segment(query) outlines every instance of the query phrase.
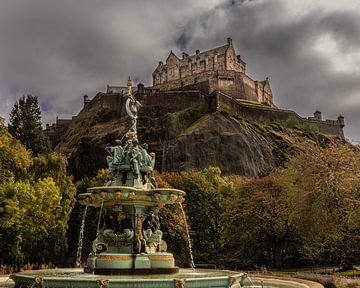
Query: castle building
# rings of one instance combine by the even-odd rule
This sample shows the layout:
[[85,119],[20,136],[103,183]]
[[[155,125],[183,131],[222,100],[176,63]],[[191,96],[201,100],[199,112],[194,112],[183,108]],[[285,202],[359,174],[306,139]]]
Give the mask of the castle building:
[[183,89],[187,89],[191,86],[201,87],[205,92],[210,93],[216,90],[238,99],[244,99],[254,101],[274,107],[273,96],[268,78],[262,81],[254,80],[246,74],[246,63],[242,60],[240,55],[236,55],[231,38],[227,38],[227,44],[219,47],[202,52],[197,49],[194,55],[183,54],[181,59],[171,51],[164,64],[161,60],[152,75],[153,79],[153,88],[162,91]]
[[[183,54],[181,59],[171,51],[165,63],[160,62],[152,74],[153,80],[153,86],[147,87],[140,83],[132,89],[134,96],[149,110],[138,118],[144,123],[147,123],[149,127],[141,134],[158,135],[159,139],[165,135],[169,135],[175,131],[173,127],[168,132],[164,132],[165,123],[156,123],[158,114],[174,113],[188,109],[197,105],[206,105],[209,112],[219,111],[223,109],[230,110],[246,118],[258,119],[276,121],[283,123],[294,121],[305,127],[312,128],[325,135],[333,135],[344,139],[344,117],[340,115],[336,120],[323,119],[322,113],[317,110],[312,117],[302,117],[293,111],[276,107],[273,102],[273,95],[268,77],[264,81],[254,80],[246,74],[246,64],[234,50],[232,39],[228,37],[226,45],[201,52],[198,49],[194,55]],[[46,133],[50,138],[54,146],[61,141],[66,132],[77,117],[81,117],[89,111],[98,111],[95,118],[104,113],[113,117],[127,116],[124,106],[127,99],[128,87],[119,85],[107,85],[105,92],[99,92],[90,100],[87,94],[83,96],[83,108],[78,115],[70,119],[62,119],[56,118],[56,123],[52,125],[46,125]]]

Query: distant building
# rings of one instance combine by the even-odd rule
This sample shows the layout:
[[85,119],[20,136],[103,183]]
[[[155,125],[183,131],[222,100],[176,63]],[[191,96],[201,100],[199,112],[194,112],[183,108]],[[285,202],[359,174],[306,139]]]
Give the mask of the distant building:
[[174,90],[183,88],[187,86],[195,85],[201,87],[206,87],[208,93],[218,90],[238,99],[245,99],[254,101],[274,107],[273,96],[268,78],[264,80],[254,80],[246,74],[246,63],[242,60],[240,55],[236,55],[233,45],[232,39],[228,37],[226,46],[225,45],[202,52],[201,53],[198,49],[194,55],[183,54],[181,60],[171,51],[164,64],[161,60],[152,75],[153,79],[153,88],[162,91]]

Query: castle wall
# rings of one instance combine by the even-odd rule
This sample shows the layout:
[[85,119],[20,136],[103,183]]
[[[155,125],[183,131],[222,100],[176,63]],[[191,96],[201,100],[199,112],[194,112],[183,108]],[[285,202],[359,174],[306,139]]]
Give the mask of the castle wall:
[[197,104],[206,103],[206,96],[198,90],[186,90],[184,91],[173,91],[157,92],[149,94],[144,96],[142,100],[142,105],[145,107],[161,107],[161,109],[165,109],[167,113],[171,113],[189,108],[191,106]]
[[327,135],[333,135],[338,136],[342,138],[345,138],[344,133],[342,128],[337,120],[325,120],[325,121],[302,118],[303,122],[307,124],[316,126],[319,130],[319,132],[320,132]]
[[262,106],[257,107],[240,103],[234,99],[220,92],[216,92],[211,96],[215,98],[217,103],[214,105],[219,109],[222,107],[229,107],[233,111],[240,114],[246,117],[252,118],[257,121],[261,120],[270,121],[275,121],[284,122],[290,118],[295,118],[301,123],[316,126],[320,133],[327,135],[332,135],[344,138],[343,130],[339,122],[335,120],[329,120],[323,121],[303,118],[293,111],[289,110],[275,108]]

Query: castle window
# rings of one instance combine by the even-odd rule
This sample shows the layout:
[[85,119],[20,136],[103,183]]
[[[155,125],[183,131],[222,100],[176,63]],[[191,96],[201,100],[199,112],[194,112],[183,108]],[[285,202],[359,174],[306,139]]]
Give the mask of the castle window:
[[205,59],[205,65],[208,65],[209,64],[209,60],[207,56]]
[[216,63],[218,59],[218,55],[216,53],[214,57],[214,62]]
[[192,68],[192,62],[189,62],[188,65],[189,70],[193,69]]

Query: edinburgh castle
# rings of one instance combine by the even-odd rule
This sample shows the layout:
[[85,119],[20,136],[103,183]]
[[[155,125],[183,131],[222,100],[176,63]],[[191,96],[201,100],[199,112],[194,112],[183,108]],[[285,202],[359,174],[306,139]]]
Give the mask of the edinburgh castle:
[[195,55],[190,56],[184,52],[180,60],[172,51],[168,56],[165,64],[161,62],[152,74],[153,78],[153,88],[163,91],[178,89],[191,85],[205,82],[208,87],[208,93],[215,91],[221,91],[234,98],[245,99],[255,101],[270,106],[274,106],[272,93],[268,79],[261,81],[251,79],[246,73],[246,63],[236,53],[232,43],[232,38],[227,38],[227,44],[207,51],[201,52],[197,50]]
[[[183,53],[181,59],[171,51],[164,63],[160,61],[152,74],[153,86],[147,87],[140,83],[133,88],[135,98],[143,105],[139,110],[139,128],[144,139],[139,140],[147,142],[157,154],[157,167],[160,171],[172,169],[181,162],[180,169],[190,169],[211,164],[217,165],[230,172],[236,172],[237,166],[233,169],[227,165],[221,163],[222,159],[215,160],[216,156],[208,145],[210,156],[206,156],[208,160],[201,156],[201,152],[195,146],[193,152],[189,151],[189,147],[193,145],[188,142],[192,136],[179,142],[180,138],[195,130],[188,129],[204,116],[217,117],[218,113],[235,116],[253,123],[278,123],[296,128],[301,127],[326,136],[335,136],[344,139],[344,117],[340,115],[336,120],[324,120],[320,111],[316,111],[312,117],[302,117],[292,110],[280,109],[274,105],[272,89],[268,78],[264,80],[254,80],[246,74],[246,63],[236,52],[230,37],[225,45],[202,52],[198,50],[192,55]],[[47,125],[46,132],[54,146],[61,150],[66,146],[68,150],[78,149],[79,131],[85,127],[84,135],[91,141],[92,134],[97,137],[102,137],[102,145],[108,144],[117,139],[121,138],[121,128],[126,118],[124,105],[127,98],[125,87],[108,85],[105,92],[99,92],[90,100],[88,96],[84,95],[84,106],[78,115],[70,119],[57,119],[53,125]],[[248,171],[238,172],[245,175],[256,175],[266,164],[261,161]],[[204,134],[201,141],[206,142],[211,138],[207,126],[199,134]],[[264,157],[263,152],[255,157],[275,159],[274,152],[269,150]],[[238,148],[242,140],[237,139],[232,145]],[[251,143],[245,149],[250,149],[248,153],[255,153]],[[263,142],[262,151],[270,149]],[[98,135],[100,128],[108,134]],[[220,128],[215,133],[223,133]],[[251,141],[264,141],[258,138]],[[215,151],[218,144],[213,143]],[[190,163],[187,159],[191,159],[195,163]],[[225,136],[219,136],[223,141]]]

